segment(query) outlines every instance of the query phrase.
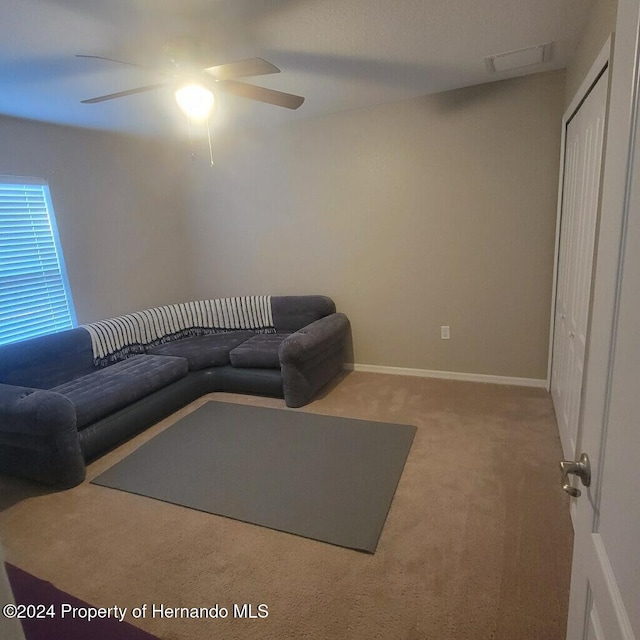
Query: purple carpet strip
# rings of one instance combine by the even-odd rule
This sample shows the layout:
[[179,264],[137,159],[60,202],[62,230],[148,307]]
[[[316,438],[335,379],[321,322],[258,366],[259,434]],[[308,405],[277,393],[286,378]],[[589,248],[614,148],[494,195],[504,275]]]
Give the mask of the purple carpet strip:
[[5,563],[7,573],[17,605],[44,605],[43,609],[55,612],[54,617],[46,617],[42,619],[21,619],[26,640],[158,640],[158,638],[136,627],[125,621],[121,622],[114,618],[95,619],[90,621],[80,618],[74,618],[69,614],[63,617],[61,614],[63,605],[82,610],[92,606],[56,588],[52,583],[42,580],[11,564]]

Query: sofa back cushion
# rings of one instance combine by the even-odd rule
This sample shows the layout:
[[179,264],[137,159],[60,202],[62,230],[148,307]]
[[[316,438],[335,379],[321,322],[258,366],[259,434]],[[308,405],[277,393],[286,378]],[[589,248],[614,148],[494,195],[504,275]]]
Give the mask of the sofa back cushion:
[[95,366],[104,366],[127,358],[136,354],[143,354],[155,347],[164,343],[191,337],[215,334],[238,330],[249,330],[262,333],[275,333],[271,311],[271,296],[244,296],[238,297],[202,300],[157,307],[89,324],[82,326],[91,334],[94,362]]
[[83,328],[77,328],[0,346],[0,383],[44,389],[49,389],[94,371],[91,340],[89,334]]
[[277,332],[294,332],[336,311],[335,304],[330,297],[316,295],[308,295],[304,296],[272,296],[271,301],[274,326]]

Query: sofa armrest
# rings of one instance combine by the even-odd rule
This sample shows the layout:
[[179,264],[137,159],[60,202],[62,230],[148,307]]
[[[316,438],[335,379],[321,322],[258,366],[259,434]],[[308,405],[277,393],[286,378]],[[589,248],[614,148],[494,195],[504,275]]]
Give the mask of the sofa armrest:
[[0,472],[24,477],[66,488],[79,484],[85,477],[85,464],[81,453],[76,425],[76,412],[73,403],[63,395],[56,392],[19,386],[0,384]]
[[351,326],[348,319],[343,313],[334,313],[319,319],[287,337],[280,345],[279,354],[281,364],[290,364],[297,365],[305,363],[324,354],[327,350],[336,345],[341,346]]
[[280,345],[279,352],[285,402],[290,407],[300,407],[310,402],[318,391],[335,377],[343,369],[345,340],[350,330],[350,322],[344,314],[334,313],[312,323],[287,337]]
[[71,401],[60,393],[27,387],[0,384],[0,432],[8,432],[27,435],[42,436],[50,435],[60,430],[65,430],[71,425],[75,426],[75,408]]

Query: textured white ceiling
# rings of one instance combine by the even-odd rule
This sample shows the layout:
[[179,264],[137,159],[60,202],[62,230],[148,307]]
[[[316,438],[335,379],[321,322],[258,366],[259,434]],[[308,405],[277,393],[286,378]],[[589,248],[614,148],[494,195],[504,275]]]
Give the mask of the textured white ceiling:
[[[283,73],[244,80],[306,97],[306,103],[296,112],[236,97],[220,96],[212,128],[226,128],[236,125],[259,126],[362,107],[566,66],[585,22],[590,2],[585,0],[2,0],[0,7],[0,114],[72,125],[147,134],[186,132],[185,119],[180,115],[169,88],[92,105],[81,105],[80,100],[163,80],[153,69],[167,67],[164,45],[181,37],[207,44],[206,66],[257,56],[262,57],[280,67]],[[541,65],[490,75],[482,59],[486,56],[549,41],[554,41],[552,60]],[[103,56],[150,66],[150,71],[102,61],[76,58],[75,54]]]

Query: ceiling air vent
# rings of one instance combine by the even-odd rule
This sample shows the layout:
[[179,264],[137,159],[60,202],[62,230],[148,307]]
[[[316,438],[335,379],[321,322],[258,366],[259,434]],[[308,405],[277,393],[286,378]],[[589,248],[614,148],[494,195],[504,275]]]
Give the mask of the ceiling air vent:
[[501,53],[483,58],[488,72],[493,73],[501,72],[539,64],[549,61],[552,56],[552,42],[545,43],[521,49]]

